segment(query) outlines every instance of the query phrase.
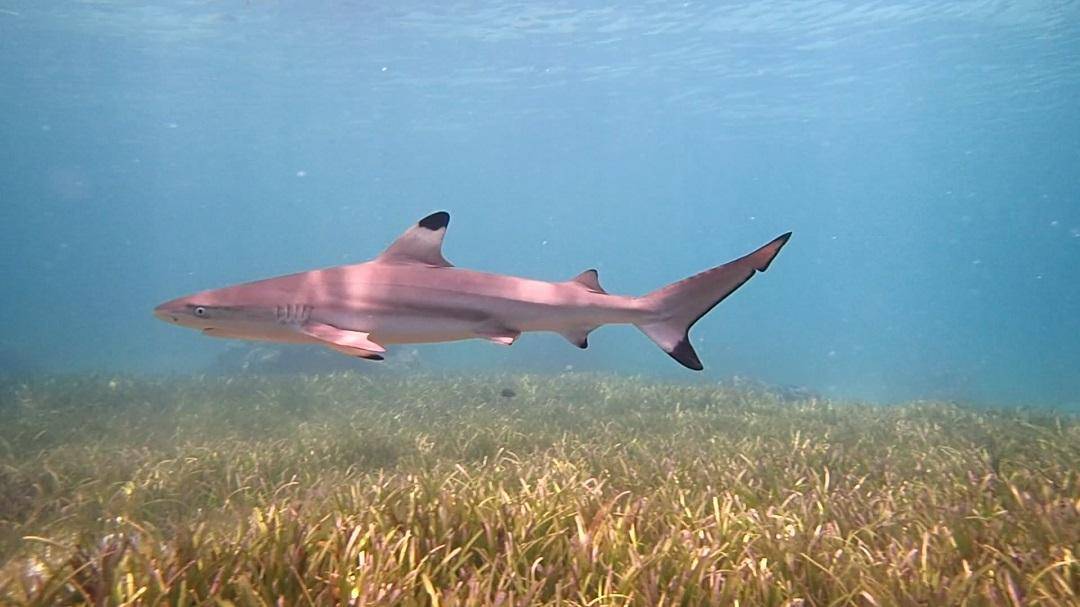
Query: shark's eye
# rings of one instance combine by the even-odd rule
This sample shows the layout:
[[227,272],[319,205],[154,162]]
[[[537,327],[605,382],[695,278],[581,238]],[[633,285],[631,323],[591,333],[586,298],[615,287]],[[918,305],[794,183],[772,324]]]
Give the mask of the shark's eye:
[[206,315],[206,311],[205,307],[200,306],[196,306],[193,311],[196,316],[203,317]]

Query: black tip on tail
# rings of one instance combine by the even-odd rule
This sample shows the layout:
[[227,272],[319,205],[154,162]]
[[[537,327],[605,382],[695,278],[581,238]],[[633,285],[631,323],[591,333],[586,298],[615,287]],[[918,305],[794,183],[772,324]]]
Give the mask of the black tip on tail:
[[666,352],[675,360],[685,367],[696,371],[700,371],[704,368],[696,352],[690,343],[689,343],[688,335],[681,339],[672,350]]
[[779,236],[760,248],[740,258],[656,290],[643,298],[644,307],[655,316],[636,325],[670,356],[688,369],[700,371],[704,368],[689,340],[688,331],[698,320],[750,279],[755,273],[766,270],[779,252],[791,237],[791,231]]
[[444,211],[438,211],[422,219],[418,223],[419,226],[433,231],[446,228],[448,225],[450,217],[448,212]]

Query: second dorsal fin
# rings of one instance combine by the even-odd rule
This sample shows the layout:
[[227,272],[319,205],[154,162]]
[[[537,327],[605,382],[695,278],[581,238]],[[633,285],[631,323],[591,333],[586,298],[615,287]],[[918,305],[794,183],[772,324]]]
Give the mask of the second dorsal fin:
[[605,294],[607,293],[601,286],[599,282],[597,269],[589,269],[582,272],[569,281],[580,284],[592,292]]
[[427,216],[410,228],[393,242],[377,259],[384,262],[399,263],[410,263],[441,267],[449,267],[453,266],[442,255],[441,247],[449,221],[449,214],[443,210]]

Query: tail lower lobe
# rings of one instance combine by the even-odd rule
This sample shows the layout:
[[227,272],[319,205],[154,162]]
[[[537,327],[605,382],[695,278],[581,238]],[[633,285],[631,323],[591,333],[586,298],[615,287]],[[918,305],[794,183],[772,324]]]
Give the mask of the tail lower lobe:
[[772,261],[791,236],[789,231],[748,255],[674,283],[652,292],[642,298],[648,308],[654,312],[648,321],[636,325],[654,342],[679,363],[692,370],[702,370],[703,366],[689,339],[688,330],[704,315],[750,279],[755,273],[766,270]]

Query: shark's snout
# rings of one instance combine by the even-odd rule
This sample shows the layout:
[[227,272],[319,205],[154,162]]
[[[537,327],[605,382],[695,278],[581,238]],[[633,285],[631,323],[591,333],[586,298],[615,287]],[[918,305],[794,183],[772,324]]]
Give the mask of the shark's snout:
[[175,323],[179,321],[178,317],[172,314],[167,310],[159,306],[153,310],[154,316],[163,321]]
[[180,320],[180,313],[183,309],[183,304],[177,300],[173,300],[159,305],[154,308],[153,313],[157,318],[165,322],[178,323]]

